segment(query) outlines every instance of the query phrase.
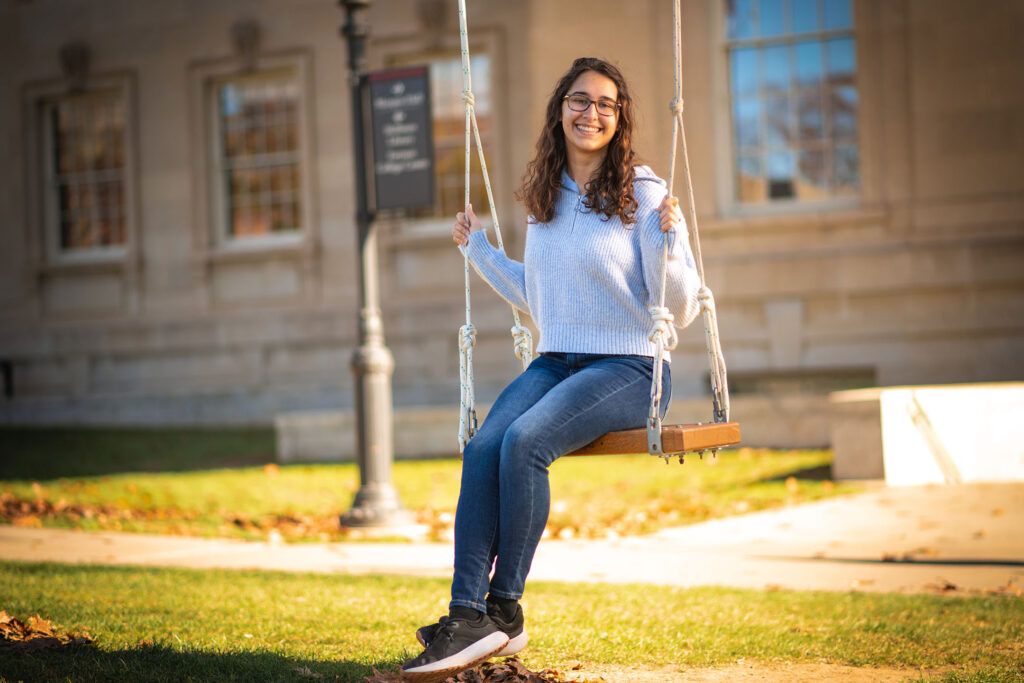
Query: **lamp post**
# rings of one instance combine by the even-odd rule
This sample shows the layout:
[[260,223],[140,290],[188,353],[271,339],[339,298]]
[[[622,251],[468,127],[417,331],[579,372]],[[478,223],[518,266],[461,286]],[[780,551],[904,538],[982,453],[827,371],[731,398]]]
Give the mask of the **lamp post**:
[[370,0],[338,0],[348,15],[341,31],[348,43],[349,82],[352,106],[352,136],[356,193],[356,221],[358,233],[358,274],[360,307],[358,325],[359,345],[353,352],[350,363],[355,385],[355,423],[357,435],[357,455],[360,472],[360,488],[354,498],[351,509],[340,517],[341,526],[374,527],[407,525],[413,521],[410,513],[403,509],[391,480],[391,467],[393,459],[393,427],[391,377],[394,365],[392,354],[385,345],[380,299],[376,233],[367,198],[363,93],[365,45],[369,31],[367,26],[356,22],[355,13],[369,6]]

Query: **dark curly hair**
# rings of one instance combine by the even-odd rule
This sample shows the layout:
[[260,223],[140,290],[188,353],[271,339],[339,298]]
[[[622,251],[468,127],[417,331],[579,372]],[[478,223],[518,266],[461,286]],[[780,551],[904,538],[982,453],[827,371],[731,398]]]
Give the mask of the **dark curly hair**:
[[566,142],[561,120],[562,102],[573,82],[584,72],[592,71],[607,77],[616,85],[620,107],[615,133],[608,146],[604,160],[596,176],[584,185],[586,207],[603,213],[608,219],[618,215],[624,224],[635,223],[633,215],[638,205],[633,193],[636,157],[632,147],[634,116],[633,103],[626,81],[617,67],[599,58],[578,58],[558,81],[547,104],[544,127],[536,144],[536,155],[529,163],[515,198],[523,203],[535,221],[548,222],[553,219],[561,181],[561,174],[567,163]]

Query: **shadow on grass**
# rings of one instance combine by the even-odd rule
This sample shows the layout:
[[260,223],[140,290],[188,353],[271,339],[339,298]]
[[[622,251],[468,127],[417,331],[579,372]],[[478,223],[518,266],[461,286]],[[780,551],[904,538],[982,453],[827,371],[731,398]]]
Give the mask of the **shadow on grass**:
[[787,472],[773,477],[761,479],[762,482],[784,482],[790,477],[800,480],[821,481],[832,480],[832,470],[831,463]]
[[0,429],[0,480],[29,480],[42,481],[67,477],[99,476],[132,472],[173,472],[258,466],[275,460],[275,442],[273,429],[267,428],[220,428],[216,429],[176,428],[64,428],[22,427]]
[[91,682],[100,681],[164,682],[169,681],[309,681],[314,680],[360,682],[372,674],[372,669],[397,670],[402,662],[396,659],[369,663],[343,661],[320,661],[291,658],[272,653],[225,653],[198,651],[183,652],[158,645],[119,650],[104,650],[91,645],[31,650],[16,650],[0,648],[0,676],[6,680]]

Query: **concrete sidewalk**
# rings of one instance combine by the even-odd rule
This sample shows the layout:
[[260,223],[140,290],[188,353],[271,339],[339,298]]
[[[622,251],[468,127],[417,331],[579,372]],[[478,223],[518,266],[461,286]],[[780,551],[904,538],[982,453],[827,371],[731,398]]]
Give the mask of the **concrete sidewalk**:
[[[975,484],[971,485],[879,489],[866,494],[664,530],[651,536],[597,541],[542,541],[529,578],[543,580],[625,583],[635,582],[686,587],[710,585],[763,589],[780,588],[847,591],[919,592],[950,584],[964,591],[996,591],[1013,585],[1024,589],[1024,484]],[[31,529],[4,526],[0,528],[0,559],[127,565],[327,572],[351,574],[391,574],[450,577],[452,564],[452,545],[436,543],[353,543],[307,544],[260,543],[118,533]]]

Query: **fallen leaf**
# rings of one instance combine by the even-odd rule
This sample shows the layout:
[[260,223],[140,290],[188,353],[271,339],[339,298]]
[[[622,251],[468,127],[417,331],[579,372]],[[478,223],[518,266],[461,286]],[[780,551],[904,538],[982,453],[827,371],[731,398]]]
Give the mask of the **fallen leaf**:
[[5,611],[0,611],[0,648],[37,649],[63,646],[68,645],[83,645],[93,643],[92,639],[86,633],[64,633],[49,620],[44,618],[37,614],[23,622],[11,616]]
[[294,667],[294,671],[295,671],[301,676],[311,678],[315,678],[319,679],[324,677],[322,674],[316,673],[311,670],[307,667]]

